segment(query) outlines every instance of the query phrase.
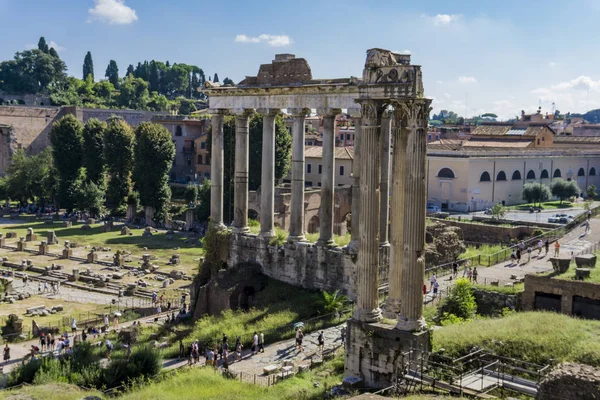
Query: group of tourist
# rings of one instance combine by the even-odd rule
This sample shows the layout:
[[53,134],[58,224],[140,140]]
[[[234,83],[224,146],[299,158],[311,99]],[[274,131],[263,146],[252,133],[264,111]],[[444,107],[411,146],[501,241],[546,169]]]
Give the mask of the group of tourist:
[[[233,362],[242,360],[242,354],[244,347],[242,343],[241,336],[236,337],[235,346],[231,346],[227,335],[224,332],[222,339],[218,341],[216,345],[206,344],[204,348],[204,355],[206,360],[205,365],[217,367],[220,359],[224,368],[228,367],[232,354],[234,358]],[[197,340],[188,346],[187,353],[188,364],[190,365],[198,363],[200,359],[201,350]],[[261,331],[254,333],[252,340],[251,351],[252,355],[264,352],[264,333]],[[181,340],[179,346],[179,359],[186,359],[186,350]]]

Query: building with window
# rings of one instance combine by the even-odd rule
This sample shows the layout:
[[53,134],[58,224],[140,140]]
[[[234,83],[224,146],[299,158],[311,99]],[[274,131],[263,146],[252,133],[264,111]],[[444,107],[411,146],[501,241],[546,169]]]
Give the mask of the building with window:
[[[307,187],[321,187],[322,169],[322,146],[305,146],[305,182]],[[334,177],[336,186],[351,185],[352,183],[351,171],[353,158],[354,154],[353,147],[335,147],[335,173]],[[284,182],[291,182],[291,170],[284,180]]]

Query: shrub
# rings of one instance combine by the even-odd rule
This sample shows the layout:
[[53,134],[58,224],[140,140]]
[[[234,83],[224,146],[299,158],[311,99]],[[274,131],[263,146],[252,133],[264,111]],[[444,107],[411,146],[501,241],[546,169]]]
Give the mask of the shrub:
[[187,203],[196,203],[198,196],[198,190],[197,186],[193,185],[188,185],[185,190],[184,197]]
[[323,291],[323,309],[327,314],[335,312],[342,310],[349,301],[348,297],[344,295],[339,294],[339,290],[336,290],[332,293],[328,293],[327,291]]
[[472,290],[472,285],[466,278],[458,278],[456,283],[442,307],[443,315],[448,314],[452,314],[462,320],[470,320],[476,315],[477,307]]
[[35,359],[25,363],[21,365],[12,371],[7,382],[7,386],[13,386],[18,385],[24,383],[32,383],[35,377],[36,373],[40,370],[42,363],[42,359]]
[[160,372],[162,365],[161,357],[159,351],[149,346],[145,346],[134,350],[129,360],[123,359],[114,359],[104,371],[103,376],[104,384],[108,387],[116,387],[141,378],[148,378],[156,375]]
[[276,230],[275,235],[270,239],[269,244],[271,246],[280,246],[282,245],[286,242],[287,236],[286,232],[280,230]]

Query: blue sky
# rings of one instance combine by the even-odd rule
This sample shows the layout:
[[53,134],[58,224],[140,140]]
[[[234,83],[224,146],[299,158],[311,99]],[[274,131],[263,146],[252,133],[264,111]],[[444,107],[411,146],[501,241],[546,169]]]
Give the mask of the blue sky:
[[40,35],[53,43],[68,66],[71,74],[80,77],[84,54],[91,50],[97,77],[102,76],[110,59],[116,59],[122,74],[129,64],[148,59],[195,64],[211,75],[217,71],[221,79],[227,76],[237,82],[247,75],[255,75],[260,63],[271,62],[275,53],[288,52],[307,59],[316,78],[360,76],[367,48],[378,47],[411,52],[413,63],[422,65],[426,96],[434,98],[434,111],[445,108],[467,116],[492,111],[507,119],[523,110],[534,112],[541,100],[543,112],[551,111],[553,101],[560,111],[580,112],[600,107],[600,54],[596,38],[600,36],[600,0],[544,1],[531,0],[523,1],[402,1],[383,2],[346,0],[297,1],[237,0],[232,1],[154,0],[0,0],[0,16],[3,34],[0,44],[0,60],[10,59],[15,52],[36,44]]

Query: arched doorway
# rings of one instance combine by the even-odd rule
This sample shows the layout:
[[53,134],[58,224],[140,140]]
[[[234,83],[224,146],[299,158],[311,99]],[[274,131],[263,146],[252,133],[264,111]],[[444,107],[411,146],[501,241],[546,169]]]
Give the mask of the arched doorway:
[[319,217],[316,215],[314,215],[309,221],[307,232],[310,233],[317,233],[319,230],[319,224],[320,226]]

